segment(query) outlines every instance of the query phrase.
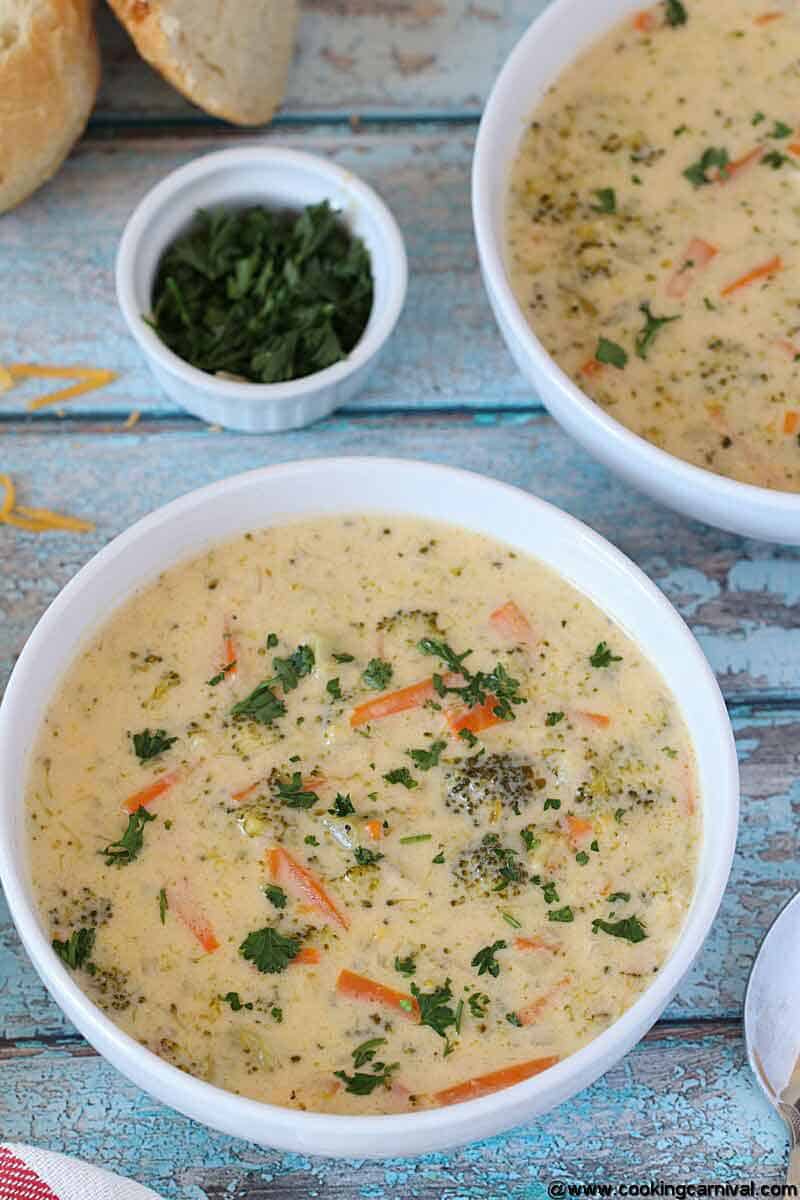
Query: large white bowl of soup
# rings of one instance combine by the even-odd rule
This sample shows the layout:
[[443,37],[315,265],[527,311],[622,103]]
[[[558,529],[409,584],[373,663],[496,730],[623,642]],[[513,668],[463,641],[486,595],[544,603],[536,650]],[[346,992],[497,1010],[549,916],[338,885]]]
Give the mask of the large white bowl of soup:
[[647,7],[630,0],[555,0],[517,45],[496,82],[481,123],[472,173],[474,219],[484,280],[500,328],[516,363],[564,429],[623,478],[684,514],[745,535],[800,544],[800,327],[795,288],[798,267],[796,225],[800,194],[800,132],[794,115],[800,15],[790,0],[765,5],[756,0],[668,0]]
[[423,463],[357,458],[292,464],[256,471],[196,491],[138,522],[86,565],[44,614],[18,660],[0,714],[0,874],[19,934],[48,989],[88,1041],[135,1083],[198,1121],[265,1145],[306,1153],[363,1157],[419,1153],[485,1137],[544,1113],[593,1081],[634,1045],[663,1010],[703,944],[725,888],[736,835],[738,788],[732,733],[716,681],[691,634],[660,592],[637,568],[588,528],[526,493],[468,473]]

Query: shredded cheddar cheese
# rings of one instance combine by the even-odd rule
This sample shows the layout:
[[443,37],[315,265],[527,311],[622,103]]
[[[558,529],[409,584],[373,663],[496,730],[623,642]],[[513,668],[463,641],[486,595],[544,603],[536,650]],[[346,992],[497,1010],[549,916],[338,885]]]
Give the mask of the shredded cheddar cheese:
[[32,532],[44,532],[60,530],[78,532],[92,532],[95,527],[94,523],[79,518],[45,509],[16,505],[16,488],[9,474],[0,473],[0,486],[3,490],[3,497],[0,503],[0,523],[23,529]]
[[111,382],[118,377],[116,372],[108,370],[74,366],[55,366],[24,363],[16,363],[0,368],[0,391],[5,391],[17,381],[28,378],[56,378],[73,379],[77,382],[64,388],[34,398],[28,404],[28,411],[37,411],[42,408],[77,397]]

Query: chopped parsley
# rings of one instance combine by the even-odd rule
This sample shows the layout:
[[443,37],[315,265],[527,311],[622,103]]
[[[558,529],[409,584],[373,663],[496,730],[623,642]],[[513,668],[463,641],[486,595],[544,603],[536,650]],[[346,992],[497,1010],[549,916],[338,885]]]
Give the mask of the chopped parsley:
[[207,686],[217,686],[223,681],[228,673],[236,669],[237,665],[236,659],[220,668],[220,671],[207,681]]
[[271,681],[274,685],[279,683],[285,694],[297,688],[300,680],[310,674],[315,665],[315,656],[313,650],[307,645],[301,645],[287,658],[273,657],[273,668],[276,673],[275,679]]
[[519,681],[512,678],[501,664],[497,663],[492,671],[472,673],[464,666],[464,661],[472,653],[470,649],[458,655],[446,642],[433,638],[423,638],[416,645],[423,654],[439,657],[452,672],[463,676],[464,684],[460,686],[447,685],[439,674],[433,674],[434,687],[440,697],[450,694],[457,695],[469,709],[485,704],[489,696],[494,697],[493,714],[501,720],[512,720],[515,715],[511,706],[527,702],[518,695]]
[[376,866],[380,860],[385,857],[382,853],[370,850],[361,846],[354,848],[354,856],[358,865],[367,867]]
[[628,359],[628,354],[622,346],[602,336],[598,340],[595,356],[596,361],[605,365],[611,365],[620,370],[626,366]]
[[607,901],[609,904],[617,902],[629,902],[631,898],[631,893],[621,891],[612,893],[607,897]]
[[659,332],[663,326],[680,319],[680,314],[666,317],[657,317],[652,314],[649,303],[644,301],[639,307],[645,318],[645,325],[635,336],[635,347],[637,356],[645,360]]
[[155,815],[148,812],[146,808],[142,807],[130,814],[127,828],[119,840],[110,844],[100,851],[106,858],[106,866],[116,865],[120,867],[131,864],[139,855],[143,848],[144,840],[143,831],[146,824],[156,819]]
[[318,840],[313,834],[305,835],[304,844],[310,845],[316,847],[320,844]]
[[162,729],[151,732],[148,728],[140,732],[132,735],[134,751],[141,762],[152,760],[167,750],[178,740],[177,736],[167,736],[166,731]]
[[310,809],[319,799],[317,793],[303,788],[301,772],[294,772],[289,781],[277,780],[275,794],[287,807],[294,809]]
[[507,948],[507,943],[503,940],[497,940],[492,945],[484,947],[475,954],[470,965],[476,968],[479,976],[487,973],[496,978],[500,972],[500,965],[495,956],[497,951]]
[[490,1001],[489,995],[483,993],[477,992],[472,994],[468,998],[468,1003],[472,1016],[479,1020],[485,1017]]
[[553,810],[559,810],[561,806],[561,802],[559,798],[547,797],[544,802],[544,811]]
[[247,717],[254,721],[269,726],[286,714],[286,707],[282,700],[275,695],[271,685],[271,681],[265,681],[260,684],[244,699],[236,703],[231,710],[231,715],[235,717]]
[[266,884],[263,889],[265,895],[268,900],[275,908],[280,910],[285,908],[287,904],[287,896],[283,888],[274,884]]
[[555,882],[550,881],[542,885],[543,896],[545,903],[550,904],[557,903],[560,899]]
[[563,720],[565,715],[564,712],[556,711],[546,713],[545,725],[549,727],[555,726]]
[[445,858],[443,849],[430,861],[434,864],[440,865],[445,863]]
[[420,1024],[429,1026],[441,1037],[446,1039],[446,1030],[456,1024],[456,1013],[449,1005],[449,1001],[453,999],[449,978],[443,985],[428,993],[424,993],[419,990],[416,984],[411,983],[411,991],[419,1006],[420,1018]]
[[355,813],[355,809],[353,805],[349,794],[345,794],[337,793],[332,808],[328,810],[329,814],[339,817],[345,817]]
[[326,690],[332,699],[337,700],[343,699],[340,685],[340,681],[338,677],[329,680],[326,685]]
[[589,860],[589,855],[585,851],[581,851],[575,854],[575,861],[580,865],[584,865],[588,864]]
[[348,653],[334,653],[332,655],[333,659],[338,663],[343,664],[354,662],[354,656]]
[[221,1001],[229,1004],[233,1012],[238,1012],[243,1009],[252,1010],[254,1006],[252,1002],[242,1003],[239,993],[230,991],[219,998]]
[[601,930],[611,936],[625,940],[635,944],[645,940],[647,935],[645,927],[637,916],[631,916],[615,922],[609,922],[596,917],[592,922],[592,932],[596,933]]
[[685,25],[689,19],[685,5],[679,0],[666,0],[666,20],[669,25],[675,27]]
[[[696,188],[716,182],[724,172],[730,160],[727,150],[721,147],[708,147],[697,161],[693,163],[683,171],[684,177]],[[709,172],[716,168],[716,174],[709,176]]]
[[426,771],[438,765],[441,754],[446,747],[447,743],[441,739],[433,742],[428,749],[413,749],[406,751],[414,762],[416,767],[421,770]]
[[275,633],[273,631],[267,635],[266,641],[266,645],[267,649],[275,648],[278,644],[279,639]]
[[762,156],[760,161],[762,166],[768,166],[775,170],[780,169],[784,163],[792,163],[792,160],[786,155],[777,150],[772,150]]
[[373,1064],[373,1074],[357,1072],[351,1075],[341,1070],[334,1072],[334,1075],[345,1083],[345,1092],[360,1096],[370,1095],[379,1084],[388,1089],[391,1085],[392,1074],[400,1067],[398,1062],[391,1064],[377,1063]]
[[459,730],[458,736],[468,744],[470,748],[471,748],[478,744],[479,740],[473,732],[466,728]]
[[507,1012],[505,1015],[505,1020],[510,1024],[517,1027],[522,1027],[522,1021],[516,1012]]
[[590,656],[589,660],[593,668],[608,668],[612,662],[622,661],[622,657],[613,654],[608,645],[605,641],[600,641]]
[[538,847],[540,840],[532,827],[528,826],[520,830],[520,836],[527,851],[532,851]]
[[408,976],[414,975],[416,971],[416,963],[413,954],[403,958],[395,956],[394,963],[394,968],[399,973]]
[[239,951],[243,958],[253,963],[261,973],[276,974],[284,971],[301,950],[301,939],[297,937],[285,937],[274,928],[265,927],[247,935],[239,947]]
[[773,129],[768,136],[774,139],[785,139],[791,136],[793,132],[793,128],[784,122],[777,120],[775,120]]
[[547,914],[548,920],[556,922],[567,923],[573,922],[574,918],[573,910],[569,905],[557,910],[550,909]]
[[166,914],[169,908],[167,895],[165,888],[162,887],[158,893],[159,911],[160,921],[163,926],[166,922]]
[[383,1037],[377,1037],[368,1040],[357,1047],[353,1052],[354,1068],[358,1069],[374,1059],[378,1048],[382,1045],[386,1044],[387,1039]]
[[419,786],[417,781],[412,777],[407,767],[393,769],[383,775],[383,779],[390,784],[399,784],[409,790],[416,788]]
[[597,199],[597,203],[590,205],[592,211],[605,214],[612,214],[616,212],[616,194],[614,189],[606,186],[605,188],[595,189],[593,194]]
[[361,677],[365,685],[372,690],[383,691],[388,687],[393,675],[393,668],[390,663],[378,658],[373,658],[369,662]]
[[96,932],[95,928],[80,928],[72,932],[66,941],[59,940],[54,938],[51,943],[53,949],[65,965],[73,970],[82,968],[88,961],[94,946]]

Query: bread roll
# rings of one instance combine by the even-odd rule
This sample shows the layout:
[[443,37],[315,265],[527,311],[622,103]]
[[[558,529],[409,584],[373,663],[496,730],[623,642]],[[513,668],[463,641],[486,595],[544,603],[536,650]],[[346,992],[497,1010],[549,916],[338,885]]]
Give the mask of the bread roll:
[[94,103],[100,76],[99,56],[94,29],[92,0],[0,0],[0,213],[18,204],[54,174],[82,132]]
[[293,48],[297,16],[297,0],[241,0],[223,5],[216,0],[108,0],[112,8],[128,30],[142,56],[191,101],[213,115],[241,125],[257,125],[269,121],[282,98]]

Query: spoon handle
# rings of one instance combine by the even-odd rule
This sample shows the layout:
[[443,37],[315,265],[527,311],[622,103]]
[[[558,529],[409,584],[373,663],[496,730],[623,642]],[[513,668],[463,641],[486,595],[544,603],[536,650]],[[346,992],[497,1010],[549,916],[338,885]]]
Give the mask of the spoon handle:
[[784,1101],[778,1101],[778,1107],[788,1127],[790,1135],[790,1152],[786,1180],[787,1184],[792,1184],[800,1188],[800,1109],[794,1104],[790,1104]]

